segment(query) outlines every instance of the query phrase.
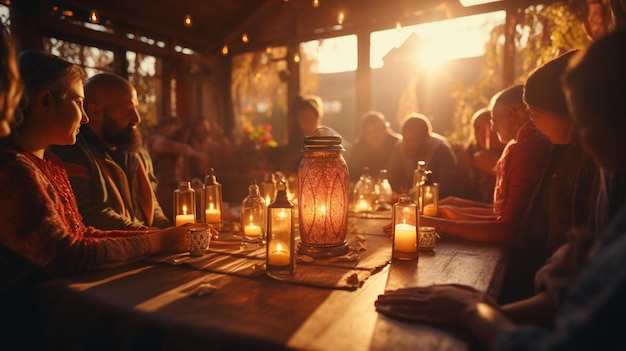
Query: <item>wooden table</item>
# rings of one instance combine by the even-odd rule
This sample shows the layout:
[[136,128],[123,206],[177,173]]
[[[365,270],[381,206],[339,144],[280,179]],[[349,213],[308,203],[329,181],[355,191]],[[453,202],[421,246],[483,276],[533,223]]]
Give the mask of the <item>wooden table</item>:
[[[254,279],[195,270],[185,267],[140,263],[117,269],[47,281],[40,288],[41,311],[47,340],[52,348],[63,349],[92,348],[107,349],[267,349],[338,350],[467,350],[470,343],[463,333],[438,329],[430,326],[405,323],[385,317],[375,312],[374,301],[387,289],[443,283],[459,283],[497,295],[505,264],[504,249],[499,246],[450,239],[440,240],[434,252],[422,252],[418,261],[394,261],[368,279],[362,287],[354,291],[323,289],[280,282],[264,277]],[[366,228],[368,235],[382,235],[382,226],[389,220],[359,219],[359,226]],[[200,297],[190,297],[189,292],[203,282],[209,282],[218,287],[213,293]]]

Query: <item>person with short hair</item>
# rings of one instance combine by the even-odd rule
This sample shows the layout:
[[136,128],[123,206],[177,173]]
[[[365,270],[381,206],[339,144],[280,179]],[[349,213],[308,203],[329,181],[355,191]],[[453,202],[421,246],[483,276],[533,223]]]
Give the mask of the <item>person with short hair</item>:
[[457,199],[451,205],[440,206],[441,217],[421,216],[420,225],[437,227],[443,233],[466,239],[479,241],[510,244],[514,242],[519,225],[523,217],[533,192],[543,173],[552,146],[546,137],[537,130],[530,120],[523,99],[523,85],[519,84],[502,90],[493,96],[491,102],[492,127],[498,134],[499,138],[506,146],[496,165],[497,174],[492,207],[488,208],[479,203],[463,199]]
[[120,229],[135,230],[151,228],[165,228],[173,225],[163,211],[156,196],[157,183],[151,158],[147,151],[143,148],[140,130],[141,117],[138,110],[138,102],[136,89],[129,81],[118,75],[103,72],[90,78],[85,82],[85,110],[91,122],[82,126],[75,144],[52,147],[53,151],[61,158],[69,174],[73,190],[76,196],[80,212],[86,225],[93,226],[100,229]]
[[419,160],[425,161],[425,168],[432,171],[434,180],[439,184],[439,192],[441,199],[455,194],[455,189],[458,173],[456,157],[452,148],[446,138],[432,131],[430,120],[424,115],[417,113],[412,113],[405,118],[401,132],[403,138],[401,142],[397,144],[389,157],[388,168],[389,181],[395,193],[409,192],[413,187],[413,176]]
[[[613,215],[590,254],[580,262],[581,268],[574,276],[566,293],[562,296],[554,320],[547,325],[517,323],[487,294],[466,286],[452,285],[438,285],[426,287],[400,289],[387,292],[379,297],[375,304],[378,311],[392,317],[424,323],[459,326],[468,329],[486,350],[626,350],[626,339],[623,335],[623,326],[619,321],[626,311],[626,199],[621,191],[607,193],[607,208]],[[570,113],[574,122],[572,134],[603,170],[622,175],[626,172],[626,158],[622,155],[626,145],[626,108],[623,97],[626,86],[626,51],[614,49],[626,46],[626,30],[621,29],[597,40],[569,61],[567,69],[561,79]],[[535,304],[528,307],[536,312],[545,306]]]
[[29,344],[38,342],[36,331],[36,305],[32,299],[35,287],[41,282],[52,277],[112,268],[135,262],[151,254],[165,252],[181,252],[187,250],[187,227],[168,228],[164,230],[106,231],[86,226],[82,220],[67,174],[60,159],[47,148],[51,145],[67,145],[75,143],[81,126],[89,121],[83,107],[85,74],[82,68],[51,54],[32,50],[23,52],[19,55],[19,70],[25,89],[20,106],[23,119],[10,137],[0,139],[0,238],[0,308],[3,318],[18,333],[7,335],[4,326],[1,332],[3,345],[19,345],[14,349],[36,349]]
[[388,158],[396,144],[400,142],[402,136],[392,131],[384,115],[377,111],[370,111],[365,114],[361,120],[360,137],[354,144],[351,152],[347,160],[351,180],[355,181],[359,179],[364,167],[368,167],[373,177],[378,177],[380,170],[387,168]]

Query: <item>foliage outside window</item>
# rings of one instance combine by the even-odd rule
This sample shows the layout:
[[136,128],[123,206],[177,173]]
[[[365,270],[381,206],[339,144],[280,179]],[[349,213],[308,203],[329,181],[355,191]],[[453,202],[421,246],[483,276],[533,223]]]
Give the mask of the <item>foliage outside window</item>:
[[[564,3],[555,3],[547,6],[540,5],[528,7],[518,15],[514,41],[516,49],[515,62],[515,83],[523,83],[527,75],[534,69],[544,63],[570,50],[583,48],[589,44],[589,39],[582,23],[568,4]],[[490,39],[486,44],[485,62],[481,69],[477,83],[470,87],[464,87],[461,83],[457,84],[455,95],[457,102],[454,117],[455,131],[449,136],[451,141],[462,143],[466,141],[468,135],[472,135],[471,118],[473,113],[481,107],[488,106],[492,95],[503,88],[504,25],[498,25],[492,30]]]
[[231,78],[232,82],[231,91],[235,121],[233,135],[235,143],[239,146],[250,145],[256,149],[276,146],[287,142],[287,85],[284,78],[287,73],[287,47],[273,47],[263,51],[245,53],[233,56]]
[[63,58],[69,62],[80,65],[85,71],[89,77],[101,73],[114,71],[114,53],[111,51],[89,46],[86,46],[53,38],[46,38],[43,41],[44,50],[52,54]]
[[162,63],[161,59],[154,56],[128,51],[125,56],[128,62],[128,79],[133,84],[137,91],[139,103],[139,112],[142,118],[141,126],[143,136],[146,137],[156,124],[162,113],[159,98],[162,94],[162,80],[161,69]]

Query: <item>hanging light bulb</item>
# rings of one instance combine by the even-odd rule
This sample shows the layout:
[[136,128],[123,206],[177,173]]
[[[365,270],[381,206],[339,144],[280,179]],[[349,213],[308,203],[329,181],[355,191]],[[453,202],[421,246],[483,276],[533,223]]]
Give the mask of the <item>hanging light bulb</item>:
[[338,14],[337,19],[337,21],[339,25],[343,24],[344,20],[345,20],[345,16],[343,11],[342,11]]
[[229,51],[229,49],[228,45],[223,45],[221,52],[223,55],[227,55]]
[[100,18],[98,13],[96,9],[95,8],[90,10],[89,19],[91,23],[97,24],[100,22]]
[[248,39],[247,33],[243,33],[243,34],[241,38],[241,39],[243,43],[248,43],[249,41],[249,37]]
[[193,24],[193,20],[191,15],[188,11],[185,15],[184,20],[184,25],[187,27],[191,27]]
[[400,22],[398,22],[400,21],[396,22],[396,26],[395,27],[396,31],[400,32],[402,30],[402,26]]
[[312,6],[315,8],[319,7],[320,3],[319,4],[319,0],[312,0]]

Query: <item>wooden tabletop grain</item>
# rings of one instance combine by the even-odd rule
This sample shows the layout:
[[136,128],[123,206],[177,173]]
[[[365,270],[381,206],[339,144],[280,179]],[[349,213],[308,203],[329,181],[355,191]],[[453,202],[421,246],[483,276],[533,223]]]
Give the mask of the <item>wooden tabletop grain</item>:
[[[404,287],[446,283],[466,284],[497,296],[506,263],[504,249],[500,246],[445,238],[440,240],[434,250],[421,252],[418,261],[394,261],[369,278],[362,287],[354,291],[324,289],[279,282],[266,277],[248,278],[196,270],[188,267],[140,263],[112,270],[80,275],[48,281],[40,287],[41,316],[47,341],[52,348],[63,349],[94,348],[105,349],[256,349],[344,350],[468,350],[470,343],[468,336],[458,331],[401,322],[378,314],[373,303],[385,290]],[[383,235],[382,228],[388,219],[359,219],[359,228],[371,235]]]

